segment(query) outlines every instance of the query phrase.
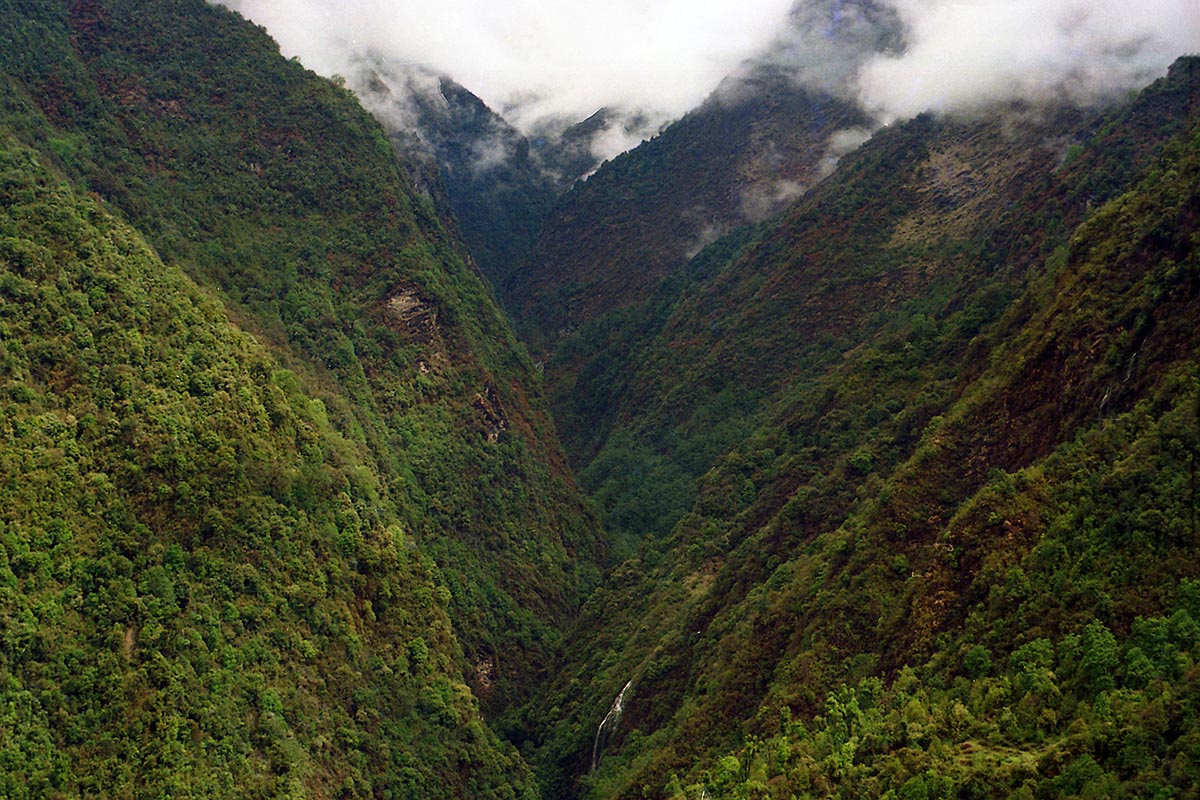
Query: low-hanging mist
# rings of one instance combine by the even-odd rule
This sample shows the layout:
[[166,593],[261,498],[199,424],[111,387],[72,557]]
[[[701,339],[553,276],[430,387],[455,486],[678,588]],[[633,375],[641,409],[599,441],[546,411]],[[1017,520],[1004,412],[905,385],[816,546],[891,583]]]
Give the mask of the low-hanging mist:
[[[264,26],[280,43],[285,54],[299,56],[307,66],[322,74],[350,74],[365,58],[394,68],[411,65],[445,74],[472,91],[526,132],[554,117],[577,123],[601,108],[640,112],[647,132],[695,107],[742,60],[752,57],[785,26],[791,0],[715,0],[698,4],[685,0],[623,0],[599,5],[579,0],[558,3],[516,2],[490,3],[465,0],[420,5],[409,0],[284,0],[221,0],[225,4]],[[609,149],[635,145],[641,137],[622,137],[609,130]]]
[[1151,0],[1133,5],[1122,0],[717,0],[697,4],[683,0],[621,0],[617,4],[453,1],[419,6],[409,0],[219,0],[267,28],[284,50],[321,74],[352,74],[366,60],[400,69],[408,65],[445,74],[471,90],[523,131],[544,130],[547,120],[577,122],[605,106],[622,125],[610,125],[595,142],[598,157],[614,155],[695,106],[740,65],[765,62],[789,70],[800,81],[854,97],[881,121],[907,118],[926,110],[945,112],[976,109],[996,101],[1058,98],[1091,103],[1147,83],[1180,54],[1200,50],[1200,9],[1193,0]]

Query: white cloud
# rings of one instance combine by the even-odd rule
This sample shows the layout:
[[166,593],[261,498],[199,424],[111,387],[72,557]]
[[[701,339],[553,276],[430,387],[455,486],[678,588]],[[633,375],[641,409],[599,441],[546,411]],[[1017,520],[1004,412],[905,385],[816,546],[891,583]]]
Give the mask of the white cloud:
[[602,4],[589,0],[439,0],[435,3],[396,0],[226,0],[222,3],[269,29],[287,56],[297,55],[307,66],[325,75],[350,72],[355,58],[368,54],[398,62],[418,63],[449,75],[522,128],[550,115],[582,120],[601,107],[639,110],[660,121],[676,117],[698,104],[722,78],[784,29],[791,0],[614,0]]
[[1087,103],[1101,100],[1121,91],[1141,86],[1162,73],[1175,57],[1200,49],[1200,3],[1193,0],[938,0],[889,0],[904,26],[904,53],[893,56],[876,55],[866,61],[859,74],[860,97],[865,107],[885,120],[910,117],[922,111],[968,111],[996,101],[1064,98]]
[[1142,85],[1161,74],[1178,55],[1200,51],[1200,2],[1196,0],[609,0],[436,0],[217,0],[265,26],[284,50],[321,74],[355,75],[364,58],[383,59],[395,65],[415,64],[450,76],[526,132],[545,126],[547,120],[578,121],[607,106],[613,121],[593,143],[602,158],[631,146],[694,107],[749,58],[770,62],[808,84],[843,91],[883,121],[910,117],[925,110],[947,112],[976,109],[995,101],[1062,97],[1089,103]]
[[855,127],[838,130],[832,133],[827,143],[825,152],[818,166],[818,174],[823,178],[833,173],[842,157],[856,149],[871,138],[874,131],[870,128],[860,127]]

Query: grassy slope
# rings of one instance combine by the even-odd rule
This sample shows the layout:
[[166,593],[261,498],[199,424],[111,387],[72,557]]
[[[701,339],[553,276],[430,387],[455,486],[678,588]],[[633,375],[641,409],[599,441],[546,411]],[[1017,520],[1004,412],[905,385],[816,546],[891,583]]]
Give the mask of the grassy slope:
[[[699,795],[761,776],[718,769],[717,756],[739,742],[776,735],[784,718],[800,719],[799,731],[826,724],[836,689],[878,676],[889,682],[908,663],[939,693],[963,672],[959,660],[977,644],[1000,666],[1027,640],[1067,643],[1054,734],[1091,721],[1074,703],[1091,697],[1073,637],[1114,634],[1117,653],[1127,653],[1136,616],[1165,618],[1185,607],[1195,538],[1186,535],[1193,445],[1166,445],[1165,430],[1194,431],[1194,248],[1194,141],[1181,132],[1196,112],[1194,59],[1113,116],[1057,170],[1031,164],[1034,180],[986,182],[993,157],[1011,147],[992,129],[917,120],[846,160],[847,169],[778,225],[761,233],[721,270],[673,306],[661,342],[638,353],[659,386],[643,415],[688,418],[661,396],[703,405],[721,371],[724,385],[753,388],[777,380],[757,426],[702,479],[697,500],[664,545],[648,545],[590,601],[558,692],[586,696],[547,738],[546,759],[567,774],[586,772],[596,722],[626,680],[635,680],[609,764],[581,784],[598,796],[664,793],[672,770]],[[874,767],[892,774],[864,792],[879,794],[915,775],[891,742]],[[1180,746],[1175,729],[1147,756],[1161,781]],[[1109,500],[1109,481],[1141,483],[1156,474],[1179,490],[1128,490]],[[824,766],[824,791],[850,791],[849,771],[834,760]],[[1166,669],[1174,691],[1188,692],[1188,666]],[[1006,785],[1054,775],[1064,764],[1052,761]],[[1014,580],[1029,616],[1000,601]],[[936,694],[938,720],[967,698]],[[1047,557],[1039,542],[1055,539],[1076,558]],[[1037,761],[1031,728],[1010,743]],[[860,224],[883,244],[835,236]],[[779,779],[780,796],[807,788],[799,779]],[[821,763],[832,754],[829,739],[806,754]],[[1096,748],[1087,755],[1113,771],[1112,754]],[[1020,696],[1007,695],[990,710],[1016,710]],[[1194,643],[1182,633],[1171,652],[1186,653]],[[1171,136],[1183,136],[1160,157],[1155,154]],[[1004,492],[1022,501],[992,507]],[[1037,162],[1036,150],[1007,165]],[[985,192],[961,193],[982,178]],[[994,601],[987,615],[971,610]]]

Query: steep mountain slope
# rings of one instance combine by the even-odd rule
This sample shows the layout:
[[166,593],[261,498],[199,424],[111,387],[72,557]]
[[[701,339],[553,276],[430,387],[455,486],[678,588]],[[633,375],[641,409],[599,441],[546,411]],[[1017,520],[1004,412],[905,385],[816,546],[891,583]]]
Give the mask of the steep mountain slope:
[[[602,355],[581,372],[573,387],[574,397],[587,399],[561,411],[564,430],[605,431],[582,475],[583,484],[599,498],[619,530],[635,534],[653,497],[626,496],[615,480],[627,462],[648,464],[647,470],[676,488],[667,527],[692,500],[691,485],[759,414],[790,391],[795,391],[906,316],[918,313],[950,322],[941,361],[949,366],[970,338],[1002,309],[1031,260],[1040,258],[1040,243],[1021,253],[1006,253],[1011,227],[1004,213],[1015,206],[1035,210],[1046,179],[1070,142],[1089,122],[1065,112],[1049,120],[1020,119],[1020,132],[1008,131],[1006,122],[953,123],[919,120],[901,130],[881,132],[863,152],[847,158],[835,181],[822,187],[777,223],[730,238],[697,260],[658,299],[657,329],[643,325],[641,340],[612,341],[600,325],[582,334],[603,343]],[[636,353],[618,377],[593,367],[621,347]],[[923,375],[927,382],[946,375]]]
[[445,76],[437,76],[415,66],[399,67],[374,63],[352,81],[359,96],[384,124],[392,141],[415,163],[424,163],[423,181],[440,185],[446,206],[450,209],[475,260],[493,285],[504,285],[527,256],[559,190],[556,179],[531,148],[529,141],[466,89]]
[[[598,583],[602,535],[574,485],[528,359],[437,204],[437,180],[403,159],[350,93],[281,58],[263,32],[197,0],[0,3],[0,508],[0,793],[18,796],[783,797],[1191,796],[1200,793],[1199,371],[1200,59],[1185,60],[1119,110],[1008,107],[983,120],[921,118],[882,131],[818,184],[834,134],[858,123],[853,109],[766,77],[761,101],[709,104],[639,151],[610,163],[559,206],[598,217],[557,217],[546,236],[564,270],[533,263],[524,320],[553,353],[548,370],[581,475],[630,557]],[[807,185],[802,199],[770,190],[760,222],[741,189],[776,185],[779,176]],[[464,124],[490,124],[466,96]],[[703,215],[680,214],[680,198],[703,203]],[[587,270],[613,255],[602,283]]]
[[[901,131],[883,130],[866,153],[848,155],[838,181],[815,188],[813,202],[801,202],[785,224],[741,229],[694,258],[641,303],[597,318],[562,341],[547,367],[556,417],[583,486],[598,502],[616,539],[636,542],[644,532],[665,533],[692,500],[695,483],[723,450],[743,435],[745,416],[757,414],[792,381],[809,380],[817,369],[890,321],[885,311],[962,312],[957,321],[962,346],[1012,298],[1024,271],[1050,254],[1044,242],[1077,222],[1089,204],[1107,199],[1151,143],[1163,137],[1138,126],[1185,113],[1177,99],[1160,109],[1142,108],[1125,121],[1129,133],[1104,139],[1102,163],[1092,164],[1081,185],[1051,187],[1048,176],[1099,124],[1092,112],[1011,107],[989,122],[942,123],[928,118]],[[1034,216],[1034,225],[1022,228],[1022,213]],[[708,288],[680,296],[695,284]]]
[[413,183],[379,127],[346,92],[283,59],[263,31],[197,0],[162,3],[81,0],[70,3],[0,3],[7,32],[0,48],[0,122],[5,154],[4,305],[4,651],[6,792],[21,793],[218,794],[518,796],[528,784],[526,767],[482,723],[472,692],[494,713],[534,689],[602,558],[597,526],[576,491],[538,392],[536,374],[461,245]]
[[366,442],[393,489],[422,511],[425,550],[446,570],[459,632],[494,694],[527,686],[594,570],[596,531],[575,492],[555,443],[552,425],[534,396],[535,374],[460,246],[448,233],[427,199],[415,195],[377,124],[346,93],[279,58],[271,40],[226,12],[196,4],[80,3],[13,17],[26,20],[8,50],[7,70],[22,81],[13,124],[28,127],[27,139],[56,154],[66,169],[133,220],[167,260],[183,264],[196,278],[222,292],[242,324],[277,347],[284,360],[307,373],[346,433]]
[[[867,138],[870,121],[851,100],[855,73],[865,54],[893,51],[903,46],[901,23],[891,5],[870,0],[813,0],[795,4],[767,51],[738,66],[699,107],[643,145],[600,166],[593,176],[566,195],[545,223],[530,259],[500,291],[526,338],[537,353],[549,355],[579,327],[600,319],[611,323],[612,312],[643,304],[697,252],[734,228],[767,219],[802,195],[829,173],[837,159]],[[560,367],[570,379],[582,369],[577,351],[571,364],[551,364],[552,384]]]
[[[707,446],[711,430],[718,456],[668,540],[648,543],[590,599],[555,689],[527,715],[553,791],[598,796],[988,796],[1195,791],[1196,649],[1195,466],[1199,444],[1196,321],[1200,61],[1186,58],[1127,107],[1099,119],[1078,112],[1011,109],[984,123],[922,118],[880,133],[786,216],[710,248],[633,342],[614,401],[622,446],[612,464],[655,467]],[[628,682],[621,720],[598,737],[596,725]],[[647,469],[638,482],[652,498],[658,475]]]
[[[748,233],[747,224],[777,212],[823,178],[847,143],[865,135],[863,117],[852,106],[820,91],[799,88],[786,73],[761,67],[729,81],[702,106],[652,140],[606,164],[562,197],[542,228],[528,263],[499,291],[531,348],[545,357],[546,382],[561,435],[574,466],[605,513],[605,523],[620,550],[646,532],[665,533],[689,501],[695,479],[738,432],[716,430],[705,445],[667,464],[642,441],[631,441],[616,429],[619,409],[634,407],[616,399],[640,362],[627,354],[652,338],[677,294],[714,255],[696,253],[729,230],[740,231],[721,241],[720,248],[738,247]],[[604,464],[592,464],[605,444],[610,454]],[[742,398],[722,398],[736,407]]]
[[649,142],[609,162],[564,197],[545,224],[527,265],[500,290],[529,338],[541,349],[551,347],[580,325],[603,314],[646,300],[658,285],[703,247],[732,227],[766,217],[819,179],[832,133],[859,125],[865,121],[853,107],[824,94],[800,89],[787,76],[765,68],[719,89],[705,104]]
[[577,123],[558,118],[546,118],[528,135],[522,134],[467,89],[444,75],[437,75],[421,66],[367,60],[347,80],[360,100],[382,122],[390,139],[405,156],[416,182],[449,212],[484,275],[495,288],[511,285],[517,272],[526,265],[542,227],[559,196],[600,164],[593,151],[595,138],[621,122],[613,119],[606,108]]
[[395,505],[364,447],[335,430],[323,405],[253,339],[230,326],[222,306],[160,260],[136,233],[48,172],[4,134],[1,311],[4,338],[0,576],[4,625],[0,670],[6,700],[0,740],[0,792],[9,797],[151,793],[215,796],[302,796],[383,791],[508,796],[528,780],[526,767],[484,727],[457,665],[459,653],[428,561],[411,548],[410,514]]

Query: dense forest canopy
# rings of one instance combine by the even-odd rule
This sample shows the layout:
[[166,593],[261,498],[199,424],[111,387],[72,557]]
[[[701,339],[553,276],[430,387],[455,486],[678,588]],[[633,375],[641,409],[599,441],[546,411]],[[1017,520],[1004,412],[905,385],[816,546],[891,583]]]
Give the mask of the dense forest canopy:
[[264,31],[198,2],[6,3],[0,98],[4,155],[4,568],[5,794],[169,793],[222,794],[518,796],[531,785],[527,766],[481,719],[480,704],[501,710],[537,685],[582,594],[596,579],[601,550],[597,527],[565,470],[533,368],[448,224],[414,185],[380,127],[347,92],[282,58]]
[[[434,141],[366,112],[353,92],[283,57],[264,30],[202,0],[0,3],[0,571],[0,795],[13,796],[722,798],[1185,797],[1200,794],[1200,379],[1197,304],[1200,282],[1200,58],[1180,58],[1165,77],[1112,105],[1006,103],[969,116],[924,114],[873,132],[853,103],[766,71],[742,76],[745,101],[712,100],[582,182],[563,181],[544,142],[534,146],[456,83],[438,82],[447,106],[423,120]],[[511,159],[489,177],[458,171],[485,137],[501,137]]]

